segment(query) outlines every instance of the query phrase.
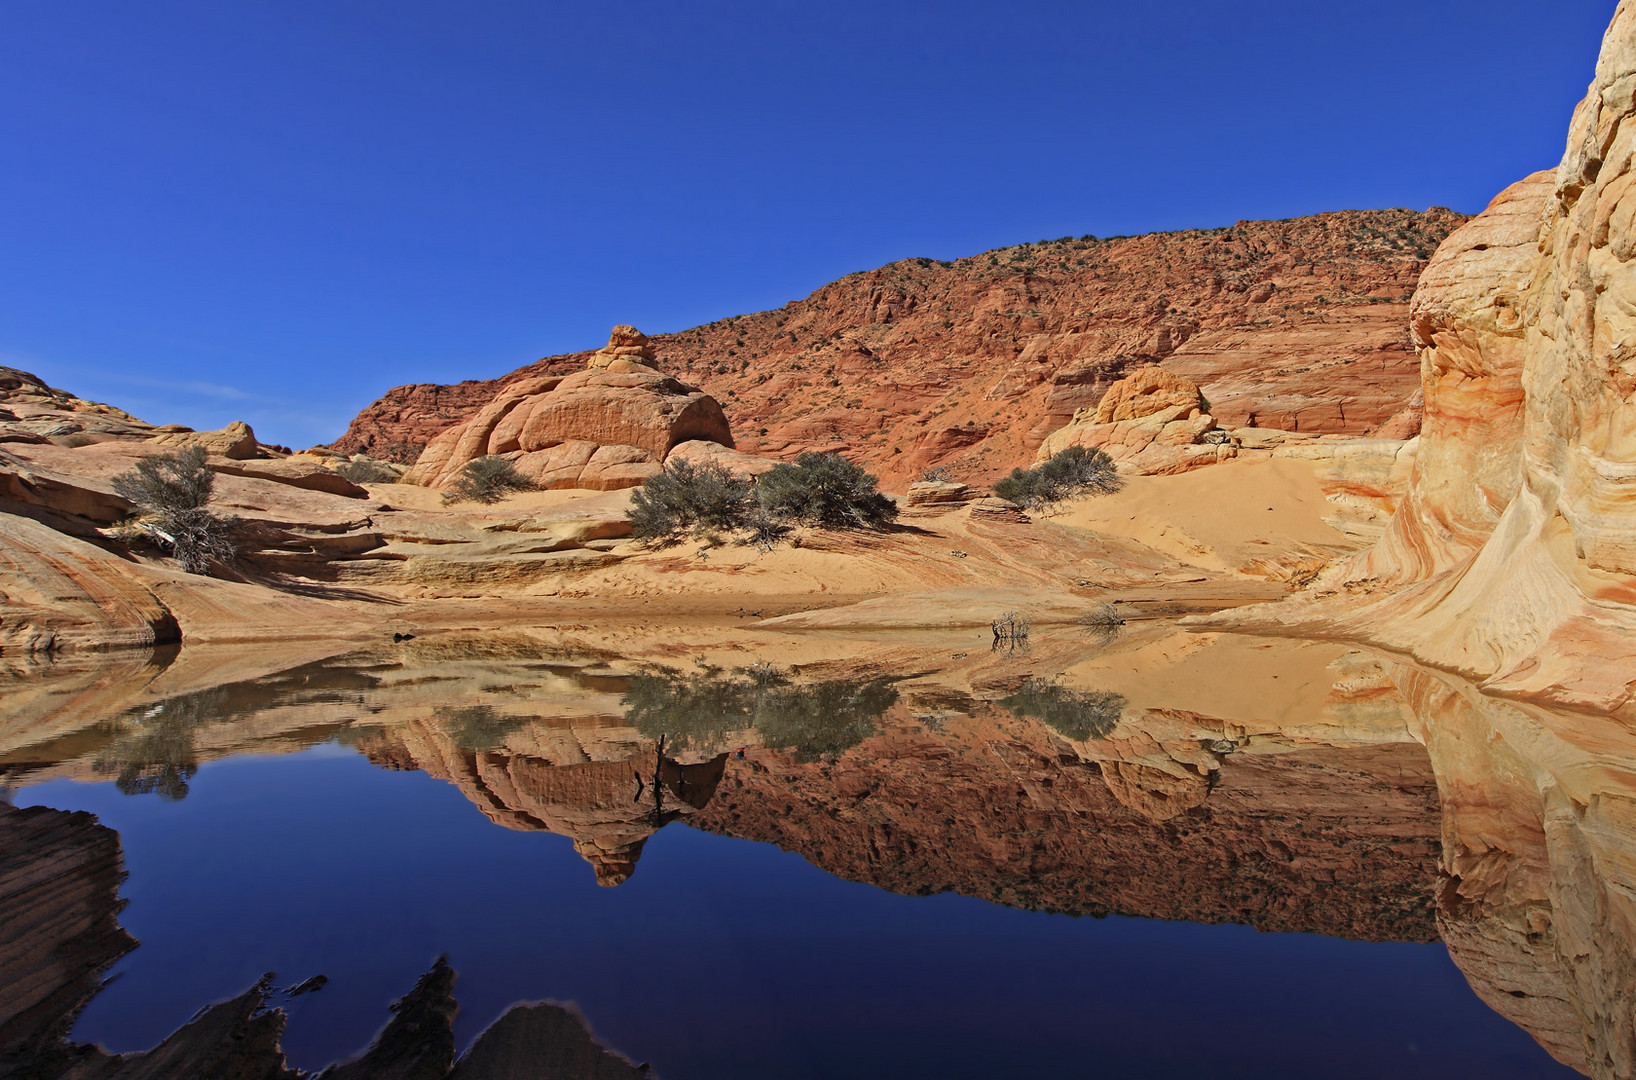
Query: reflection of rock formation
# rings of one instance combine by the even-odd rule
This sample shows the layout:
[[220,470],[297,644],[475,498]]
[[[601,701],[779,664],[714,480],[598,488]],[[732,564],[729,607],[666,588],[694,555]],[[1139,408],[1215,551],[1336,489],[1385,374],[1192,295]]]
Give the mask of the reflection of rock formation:
[[731,761],[715,800],[691,820],[697,827],[776,844],[837,875],[911,895],[953,891],[1013,906],[1098,915],[1114,913],[1206,922],[1246,922],[1266,930],[1294,930],[1365,939],[1430,941],[1438,852],[1435,784],[1423,750],[1413,743],[1284,746],[1280,752],[1214,753],[1207,745],[1223,738],[1219,720],[1214,739],[1191,744],[1217,771],[1184,768],[1152,741],[1146,758],[1137,754],[1138,731],[1126,740],[1126,760],[1085,761],[1046,727],[971,701],[969,717],[942,720],[943,733],[925,732],[895,711],[887,714],[884,732],[835,760],[804,763],[766,749],[751,749],[743,762]]
[[521,831],[547,831],[571,838],[576,851],[592,865],[599,885],[615,886],[630,878],[647,838],[665,825],[695,813],[709,802],[722,776],[727,754],[723,753],[703,762],[684,764],[662,754],[658,743],[644,742],[635,747],[621,746],[629,755],[607,760],[567,761],[501,749],[475,753],[460,746],[443,727],[427,723],[377,731],[361,742],[359,747],[376,764],[418,769],[453,784],[494,823]]
[[1530,1033],[1557,1059],[1596,1078],[1636,1076],[1636,734],[1611,718],[1559,713],[1497,701],[1460,681],[1404,666],[1396,672],[1401,687],[1422,718],[1443,804],[1444,881],[1438,897],[1438,925],[1453,957],[1483,1001]]
[[[118,886],[124,875],[118,837],[89,815],[39,808],[17,809],[0,802],[0,1075],[27,1080],[155,1080],[172,1077],[219,1077],[237,1080],[299,1080],[309,1074],[288,1067],[280,1045],[286,1014],[269,1004],[275,993],[268,976],[234,999],[207,1007],[149,1052],[119,1055],[66,1041],[75,1016],[100,988],[103,972],[136,944],[118,924]],[[546,1002],[513,1005],[456,1061],[452,1027],[458,1008],[452,993],[456,974],[441,958],[392,1009],[393,1019],[358,1058],[323,1072],[325,1080],[373,1080],[383,1077],[447,1080],[637,1080],[649,1073],[597,1044],[580,1016],[558,1005]]]

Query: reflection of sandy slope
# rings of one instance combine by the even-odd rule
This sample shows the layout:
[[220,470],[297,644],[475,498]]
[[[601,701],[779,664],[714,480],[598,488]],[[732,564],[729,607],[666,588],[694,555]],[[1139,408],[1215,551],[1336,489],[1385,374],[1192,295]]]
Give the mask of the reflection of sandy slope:
[[531,639],[486,635],[388,647],[323,659],[265,650],[185,650],[173,663],[117,656],[105,666],[68,668],[5,686],[0,696],[0,782],[29,783],[60,777],[96,781],[166,765],[187,766],[241,752],[286,753],[337,737],[359,724],[396,725],[487,703],[503,722],[534,723],[547,756],[582,744],[574,728],[594,729],[621,723],[619,681],[585,673]]
[[1438,900],[1438,924],[1452,955],[1484,1002],[1523,1027],[1560,1061],[1596,1077],[1636,1076],[1636,733],[1613,718],[1542,710],[1488,698],[1459,680],[1403,666],[1393,675],[1423,720],[1443,803],[1444,882]]

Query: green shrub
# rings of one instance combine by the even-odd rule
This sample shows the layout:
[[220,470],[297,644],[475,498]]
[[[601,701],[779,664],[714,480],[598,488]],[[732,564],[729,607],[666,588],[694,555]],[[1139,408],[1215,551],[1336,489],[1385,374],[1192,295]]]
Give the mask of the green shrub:
[[732,531],[746,525],[752,515],[751,481],[735,475],[722,465],[711,461],[696,465],[686,461],[676,460],[668,463],[661,472],[649,478],[632,494],[631,507],[627,512],[637,538],[659,543],[672,543],[688,532]]
[[205,508],[213,494],[214,474],[206,464],[206,451],[199,446],[141,459],[133,469],[116,477],[112,483],[116,493],[133,503],[140,512],[134,527],[140,532],[161,542],[187,573],[204,574],[212,562],[231,563],[236,553],[230,534],[238,519],[220,517]]
[[877,478],[835,452],[807,452],[798,456],[795,464],[781,464],[760,476],[756,483],[756,497],[768,514],[775,518],[831,528],[858,528],[879,529],[897,517],[897,504],[876,490]]
[[1108,494],[1118,491],[1122,485],[1112,459],[1102,449],[1070,446],[1033,469],[1015,468],[1010,476],[995,484],[993,490],[999,497],[1029,508],[1048,508],[1065,499],[1082,494]]
[[396,483],[400,478],[400,474],[388,465],[378,460],[366,458],[357,460],[345,461],[335,466],[335,471],[348,480],[356,484],[377,484]]
[[537,485],[517,471],[511,460],[502,457],[490,455],[474,459],[460,470],[443,500],[447,504],[468,501],[491,504],[514,492],[534,490]]

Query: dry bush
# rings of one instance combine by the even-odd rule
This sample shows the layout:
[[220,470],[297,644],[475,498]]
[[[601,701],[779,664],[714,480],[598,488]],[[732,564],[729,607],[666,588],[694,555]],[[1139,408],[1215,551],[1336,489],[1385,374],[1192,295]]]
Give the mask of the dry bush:
[[461,469],[443,498],[445,504],[472,501],[484,504],[492,504],[515,492],[535,490],[537,485],[519,472],[511,461],[503,457],[490,455],[474,459]]

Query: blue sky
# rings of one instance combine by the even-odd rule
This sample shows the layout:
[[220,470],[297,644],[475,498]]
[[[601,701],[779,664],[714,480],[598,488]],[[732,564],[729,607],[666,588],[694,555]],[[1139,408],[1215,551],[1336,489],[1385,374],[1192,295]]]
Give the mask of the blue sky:
[[1560,158],[1570,111],[1585,90],[1614,0],[1163,0],[1065,3],[487,2],[0,0],[0,361],[151,420],[207,427],[246,418],[264,440],[303,446],[337,437],[355,411],[394,384],[493,376],[546,354],[600,345],[616,321],[659,332],[784,303],[844,274],[906,256],[950,257],[1066,233],[1122,234],[1359,207],[1446,205],[1473,213],[1508,182]]

